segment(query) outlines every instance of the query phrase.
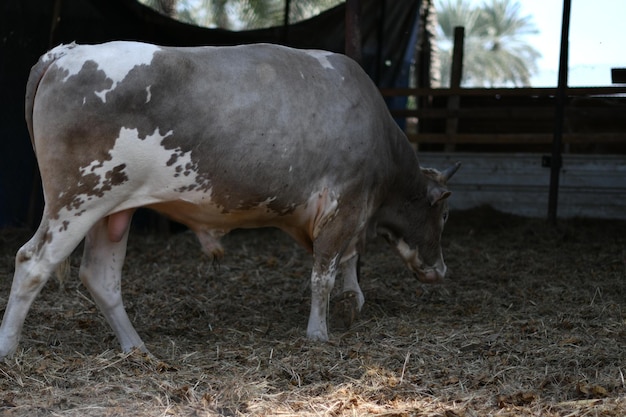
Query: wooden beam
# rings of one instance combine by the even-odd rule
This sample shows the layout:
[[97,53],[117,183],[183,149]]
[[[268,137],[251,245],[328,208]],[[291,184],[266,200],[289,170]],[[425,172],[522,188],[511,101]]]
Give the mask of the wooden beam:
[[566,105],[565,100],[567,95],[568,75],[569,33],[571,4],[571,0],[563,0],[563,7],[559,68],[555,112],[555,125],[552,146],[552,153],[550,169],[550,181],[548,211],[547,215],[548,221],[552,224],[556,225],[559,187],[559,178],[562,165],[562,143],[565,107]]
[[49,45],[48,45],[50,49],[58,45],[57,38],[58,27],[61,20],[61,16],[62,0],[55,0],[53,5],[52,18],[49,36]]
[[360,0],[346,0],[345,17],[345,54],[360,64],[362,63],[361,39],[360,22]]
[[290,18],[291,0],[286,0],[285,3],[283,21],[282,36],[282,40],[283,44],[288,44],[289,42],[289,32]]
[[[383,96],[387,97],[402,96],[438,96],[442,97],[455,95],[466,96],[491,96],[514,97],[524,96],[533,97],[552,97],[556,95],[557,89],[549,87],[547,88],[459,88],[455,89],[451,88],[382,88],[379,90]],[[568,87],[565,91],[567,96],[574,97],[574,96],[607,95],[626,94],[626,86],[609,86],[607,87]]]
[[[459,89],[461,85],[463,66],[464,34],[464,28],[459,26],[454,28],[454,36],[453,53],[450,78],[450,88],[455,89]],[[458,130],[458,118],[451,113],[459,109],[460,103],[460,99],[459,95],[453,95],[448,98],[447,109],[451,111],[449,116],[446,121],[446,126],[445,130],[446,134],[451,135],[456,134]],[[453,152],[455,148],[454,143],[448,143],[445,147],[445,152]]]
[[[445,144],[449,143],[464,144],[487,144],[491,145],[504,144],[521,144],[525,145],[542,144],[552,144],[553,134],[547,133],[502,134],[476,133],[478,134],[462,134],[448,135],[444,133],[418,133],[406,135],[411,142],[422,144]],[[626,132],[624,133],[581,133],[563,134],[563,143],[571,144],[576,143],[584,144],[593,143],[602,143],[606,144],[617,143],[624,143],[626,140]]]
[[[438,108],[406,109],[393,109],[389,112],[395,117],[417,117],[421,119],[447,119],[452,117],[460,119],[501,119],[505,122],[512,119],[526,119],[533,120],[537,119],[546,120],[550,120],[554,119],[554,108],[545,106],[543,107],[522,107],[505,106],[501,107],[477,107],[454,109]],[[622,120],[626,111],[626,106],[604,107],[586,107],[588,106],[573,107],[569,106],[565,111],[566,118],[581,118],[598,120]]]
[[626,68],[611,68],[612,83],[616,84],[620,83],[622,84],[626,84]]

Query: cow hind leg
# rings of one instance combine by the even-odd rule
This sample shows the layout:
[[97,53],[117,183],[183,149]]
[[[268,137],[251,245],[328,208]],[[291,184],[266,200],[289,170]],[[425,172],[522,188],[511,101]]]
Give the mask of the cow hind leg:
[[39,293],[50,276],[65,260],[79,243],[84,235],[83,229],[88,226],[79,223],[69,225],[61,219],[50,220],[45,211],[39,228],[30,240],[18,250],[15,261],[15,271],[9,297],[0,329],[0,358],[8,356],[15,351],[26,316],[34,300]]
[[146,351],[145,345],[131,323],[124,307],[121,292],[121,274],[125,256],[129,229],[130,217],[126,213],[119,216],[115,215],[102,219],[95,224],[87,234],[85,240],[83,258],[81,263],[79,275],[84,285],[88,289],[99,308],[116,335],[123,351],[127,352],[135,348]]
[[352,257],[346,260],[341,264],[341,268],[343,280],[343,286],[342,293],[336,298],[334,308],[336,316],[339,316],[346,328],[350,328],[358,317],[365,300],[359,284],[359,265],[360,257],[357,253]]

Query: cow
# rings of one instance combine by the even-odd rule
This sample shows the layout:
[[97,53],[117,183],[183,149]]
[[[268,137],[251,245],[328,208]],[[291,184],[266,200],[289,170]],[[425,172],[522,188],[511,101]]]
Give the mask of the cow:
[[31,70],[26,90],[25,118],[39,166],[45,203],[41,223],[32,238],[16,253],[14,278],[0,330],[0,358],[14,353],[28,310],[47,280],[84,238],[84,250],[78,275],[113,330],[123,351],[148,350],[126,314],[121,293],[121,274],[131,219],[136,208],[148,207],[192,229],[206,254],[219,259],[224,253],[219,239],[234,228],[276,227],[284,231],[313,255],[310,313],[306,333],[309,339],[328,342],[327,315],[329,295],[339,271],[344,277],[343,291],[352,294],[358,311],[365,300],[358,284],[357,267],[369,229],[386,238],[418,279],[431,283],[442,279],[446,272],[439,240],[448,215],[446,183],[458,168],[458,164],[442,171],[420,168],[415,151],[388,111],[379,91],[358,64],[343,55],[319,50],[299,50],[271,44],[225,47],[167,47],[137,42],[118,41],[95,45],[60,45],[42,56]]

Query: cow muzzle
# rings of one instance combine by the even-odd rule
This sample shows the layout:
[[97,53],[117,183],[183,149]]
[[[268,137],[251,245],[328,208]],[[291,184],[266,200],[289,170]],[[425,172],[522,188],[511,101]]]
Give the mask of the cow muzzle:
[[419,281],[426,283],[436,283],[440,282],[444,279],[447,269],[442,256],[437,260],[433,266],[427,266],[422,260],[419,255],[419,252],[415,249],[411,249],[402,239],[398,241],[396,247],[397,251],[404,260],[411,271],[415,274]]

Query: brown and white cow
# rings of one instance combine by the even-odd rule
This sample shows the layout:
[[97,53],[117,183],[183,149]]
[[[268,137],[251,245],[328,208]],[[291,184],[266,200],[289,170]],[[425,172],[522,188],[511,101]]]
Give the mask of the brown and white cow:
[[442,172],[420,168],[415,152],[389,113],[376,87],[357,64],[341,55],[323,51],[299,50],[265,44],[251,46],[176,48],[133,42],[110,42],[102,45],[61,45],[42,56],[31,72],[26,95],[26,120],[40,168],[46,205],[38,231],[17,253],[13,283],[0,330],[0,358],[14,352],[28,309],[50,275],[85,238],[84,253],[79,275],[113,329],[124,351],[146,347],[128,319],[122,300],[120,285],[130,221],[135,208],[148,207],[186,225],[195,232],[206,254],[220,257],[223,251],[218,239],[234,228],[279,227],[314,255],[311,279],[312,299],[307,335],[310,339],[327,341],[327,302],[339,268],[344,276],[344,291],[354,291],[358,310],[365,302],[357,281],[357,263],[370,227],[387,239],[419,279],[428,282],[440,280],[446,272],[439,241],[447,215],[447,181],[459,165]]

